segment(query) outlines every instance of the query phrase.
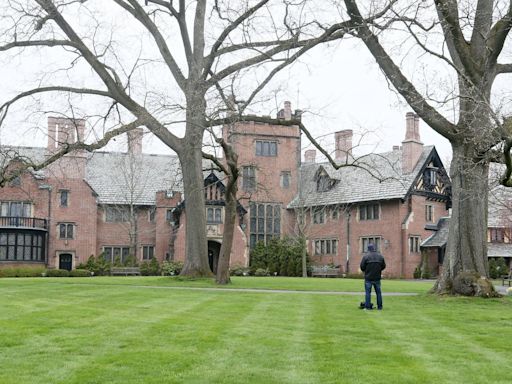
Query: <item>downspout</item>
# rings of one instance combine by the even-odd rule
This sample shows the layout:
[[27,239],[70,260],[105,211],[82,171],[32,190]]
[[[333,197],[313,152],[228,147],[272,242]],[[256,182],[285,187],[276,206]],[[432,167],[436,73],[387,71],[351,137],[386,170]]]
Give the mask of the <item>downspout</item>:
[[346,215],[346,237],[347,241],[346,250],[346,269],[345,269],[347,276],[350,272],[350,258],[351,254],[350,233],[350,220],[351,218],[350,207]]
[[[406,236],[409,222],[412,216],[412,197],[409,197],[407,204],[407,213],[402,223],[401,228],[401,236],[400,243],[401,241],[400,247],[401,251],[400,260],[400,278],[403,278],[405,274],[405,256],[407,252],[406,248],[407,244],[407,240]],[[400,210],[400,199],[398,203]]]

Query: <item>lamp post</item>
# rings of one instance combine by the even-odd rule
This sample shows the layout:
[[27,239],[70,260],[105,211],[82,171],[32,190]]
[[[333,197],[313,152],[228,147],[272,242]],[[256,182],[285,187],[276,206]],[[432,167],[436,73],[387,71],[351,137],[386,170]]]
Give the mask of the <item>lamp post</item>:
[[46,258],[45,263],[48,268],[49,264],[49,250],[50,234],[51,224],[50,226],[51,218],[51,198],[52,186],[47,184],[43,184],[39,185],[39,190],[46,190],[48,191],[48,195],[47,222],[47,229],[46,250]]

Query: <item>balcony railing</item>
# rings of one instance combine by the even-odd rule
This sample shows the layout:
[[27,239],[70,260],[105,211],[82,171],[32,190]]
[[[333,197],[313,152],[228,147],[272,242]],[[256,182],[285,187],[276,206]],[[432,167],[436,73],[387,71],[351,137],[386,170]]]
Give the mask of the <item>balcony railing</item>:
[[20,217],[0,216],[0,227],[19,227],[39,229],[47,229],[48,225],[47,224],[47,219],[28,217]]

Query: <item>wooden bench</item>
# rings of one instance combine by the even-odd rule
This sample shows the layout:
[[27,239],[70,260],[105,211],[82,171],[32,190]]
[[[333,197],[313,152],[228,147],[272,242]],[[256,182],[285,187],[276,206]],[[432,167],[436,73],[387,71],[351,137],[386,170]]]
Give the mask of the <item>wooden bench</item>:
[[140,275],[140,271],[139,267],[112,267],[110,271],[111,275],[122,275],[126,276],[131,275]]
[[512,274],[508,274],[510,275],[506,275],[502,276],[502,284],[504,287],[506,282],[507,282],[509,287],[511,286]]
[[324,266],[313,266],[312,269],[311,276],[314,277],[339,277],[340,275],[340,268]]

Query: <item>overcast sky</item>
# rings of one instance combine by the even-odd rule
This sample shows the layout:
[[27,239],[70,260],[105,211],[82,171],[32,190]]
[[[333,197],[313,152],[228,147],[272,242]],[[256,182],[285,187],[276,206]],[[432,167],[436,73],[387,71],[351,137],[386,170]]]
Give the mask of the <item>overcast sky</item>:
[[[361,138],[362,146],[354,151],[361,153],[390,151],[393,145],[400,145],[405,135],[405,114],[411,110],[397,93],[391,89],[375,62],[364,46],[355,39],[348,39],[327,47],[317,48],[302,58],[301,62],[281,74],[268,87],[269,91],[280,89],[272,103],[254,107],[252,111],[262,115],[275,114],[277,108],[281,108],[285,100],[291,101],[293,109],[305,109],[303,121],[310,131],[329,150],[333,150],[334,132],[343,129],[354,129],[354,144]],[[26,82],[34,68],[43,71],[48,62],[59,61],[54,57],[55,49],[43,49],[29,57],[25,56],[2,63],[0,102],[17,91],[27,89]],[[33,128],[36,120],[38,125],[46,125],[44,119],[34,120],[27,117],[22,108],[18,112],[14,107],[13,113],[0,132],[2,144],[46,146],[46,137]],[[444,67],[433,64],[425,57],[411,51],[406,60],[400,62],[409,77],[414,77],[416,86],[436,91],[443,88],[453,88],[448,82]],[[448,161],[452,155],[448,141],[428,127],[424,122],[420,122],[420,134],[424,145],[435,145],[443,161]],[[157,138],[145,137],[143,151],[149,153],[170,153],[170,149],[161,144]],[[108,147],[115,150],[123,150],[124,140],[120,139]],[[510,80],[499,81],[501,88],[510,93]],[[303,150],[312,148],[304,139]],[[84,77],[91,74],[85,70]],[[392,45],[401,46],[399,41]],[[415,60],[421,57],[421,64]],[[79,84],[81,79],[75,79]]]

